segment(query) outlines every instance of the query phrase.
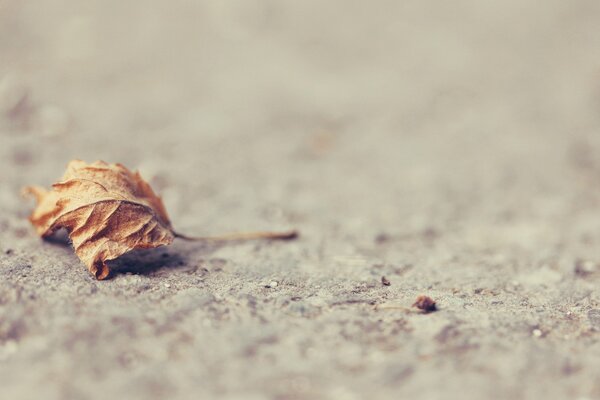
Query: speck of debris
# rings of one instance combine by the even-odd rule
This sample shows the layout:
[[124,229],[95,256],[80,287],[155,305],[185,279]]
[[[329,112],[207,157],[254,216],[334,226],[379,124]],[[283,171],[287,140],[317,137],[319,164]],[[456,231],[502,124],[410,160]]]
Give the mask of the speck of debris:
[[415,303],[412,306],[417,308],[425,313],[433,312],[437,310],[436,303],[431,297],[424,295],[419,295],[416,299]]
[[381,283],[385,286],[390,286],[391,284],[391,282],[384,276],[382,276],[381,279]]
[[389,234],[385,233],[380,233],[374,238],[375,243],[380,244],[382,244],[388,242],[391,238]]
[[28,230],[23,228],[16,228],[14,231],[14,235],[18,238],[23,238],[27,236],[28,234]]
[[535,329],[532,331],[532,335],[537,338],[541,337],[543,333],[540,329]]
[[582,277],[586,277],[590,275],[599,270],[598,264],[592,261],[579,259],[575,261],[575,266],[574,271],[575,275]]
[[14,251],[11,249],[7,249],[5,252],[6,255],[12,255]]
[[278,282],[274,280],[270,282],[264,287],[269,288],[274,288],[278,286]]
[[170,288],[171,286],[171,284],[167,283],[165,283],[164,286],[166,288]]

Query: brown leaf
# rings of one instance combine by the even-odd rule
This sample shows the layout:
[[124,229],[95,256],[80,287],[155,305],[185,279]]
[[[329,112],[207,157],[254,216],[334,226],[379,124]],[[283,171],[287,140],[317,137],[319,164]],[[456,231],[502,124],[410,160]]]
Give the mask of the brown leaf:
[[51,192],[39,187],[27,187],[24,192],[35,195],[38,205],[29,218],[41,237],[47,237],[60,228],[66,228],[77,255],[95,277],[100,280],[106,278],[110,271],[105,261],[112,260],[134,249],[151,248],[170,244],[175,236],[168,216],[161,200],[141,177],[138,172],[133,173],[121,164],[110,164],[100,161],[89,164],[78,160],[70,162],[61,181],[53,185]]
[[41,236],[45,239],[61,228],[66,228],[77,255],[99,281],[109,276],[110,270],[106,263],[134,249],[147,249],[170,244],[176,237],[188,240],[205,240],[215,241],[265,239],[293,239],[299,234],[295,231],[278,233],[268,232],[239,233],[213,237],[191,237],[180,234],[174,231],[162,201],[141,177],[138,172],[133,173],[121,164],[108,164],[102,161],[87,164],[82,161],[76,160],[70,162],[61,181],[53,185],[50,191],[37,187],[26,187],[23,193],[35,196],[38,204],[29,219]]

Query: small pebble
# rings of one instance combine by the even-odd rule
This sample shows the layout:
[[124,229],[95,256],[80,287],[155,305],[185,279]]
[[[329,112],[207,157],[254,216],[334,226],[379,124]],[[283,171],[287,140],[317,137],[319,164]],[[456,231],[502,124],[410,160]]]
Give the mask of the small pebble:
[[384,276],[382,276],[381,279],[381,283],[385,286],[390,286],[391,284],[391,282]]
[[412,306],[417,308],[422,311],[426,313],[433,312],[437,310],[436,302],[430,297],[425,295],[419,295],[416,299],[415,303]]
[[586,277],[590,275],[599,270],[598,264],[592,261],[578,259],[580,260],[576,260],[575,265],[574,271],[576,275],[582,277]]
[[166,288],[170,288],[171,286],[171,284],[167,283],[165,283],[164,286]]
[[385,233],[380,233],[376,235],[374,240],[376,244],[382,244],[387,242],[390,241],[391,238],[389,234]]
[[539,329],[534,329],[532,332],[532,334],[533,336],[538,338],[542,336],[542,331]]
[[278,286],[278,282],[276,281],[271,281],[267,286],[266,284],[266,288],[274,288]]

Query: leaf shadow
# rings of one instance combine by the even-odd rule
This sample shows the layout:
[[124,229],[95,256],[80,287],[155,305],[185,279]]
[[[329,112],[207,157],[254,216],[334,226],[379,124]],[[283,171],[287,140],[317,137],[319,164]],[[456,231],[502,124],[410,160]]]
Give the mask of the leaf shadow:
[[44,237],[45,241],[54,245],[67,246],[71,247],[71,241],[68,233],[66,229],[61,228],[52,232],[48,235]]
[[[224,245],[224,243],[202,242],[195,242],[191,243],[181,242],[168,247],[164,246],[151,249],[139,249],[126,253],[115,260],[107,261],[111,271],[108,279],[112,279],[118,275],[130,273],[136,275],[154,275],[176,270],[185,271],[192,273],[200,268],[205,259]],[[53,245],[73,248],[67,229],[62,228],[54,231],[43,239]]]
[[117,259],[109,262],[111,273],[110,278],[123,274],[146,275],[150,276],[175,271],[186,271],[192,273],[200,267],[205,257],[216,251],[222,245],[210,244],[197,244],[192,251],[181,246],[175,245],[168,248],[162,247],[151,249],[141,249],[132,251],[123,255]]

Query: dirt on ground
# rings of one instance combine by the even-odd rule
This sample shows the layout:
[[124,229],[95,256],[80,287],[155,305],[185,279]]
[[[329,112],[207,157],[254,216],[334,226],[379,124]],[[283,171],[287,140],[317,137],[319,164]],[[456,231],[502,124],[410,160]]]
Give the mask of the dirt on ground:
[[[345,1],[58,1],[32,2],[0,0],[0,399],[366,399],[600,399],[600,3],[591,0],[474,2],[375,1],[358,3]],[[176,241],[172,246],[130,254],[113,262],[114,276],[97,282],[68,246],[40,240],[27,220],[34,203],[19,197],[23,185],[49,185],[58,180],[70,159],[117,161],[141,172],[163,198],[175,228],[192,236],[238,231],[299,229],[301,236],[296,241],[217,244]],[[433,313],[412,306],[422,294],[436,302]]]

